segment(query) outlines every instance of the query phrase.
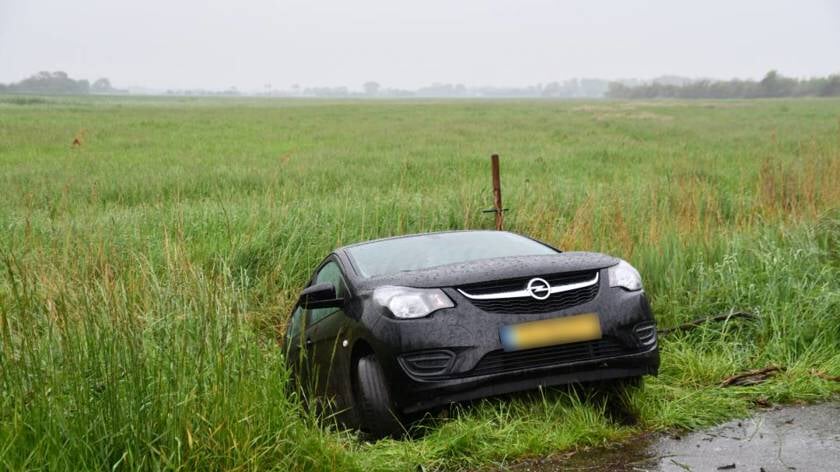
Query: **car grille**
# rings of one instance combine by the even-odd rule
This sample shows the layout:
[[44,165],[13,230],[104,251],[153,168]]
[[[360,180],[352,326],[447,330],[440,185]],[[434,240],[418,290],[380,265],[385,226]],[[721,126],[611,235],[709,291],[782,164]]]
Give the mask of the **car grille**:
[[[487,299],[469,299],[470,303],[487,312],[518,314],[545,313],[565,309],[591,301],[596,297],[599,289],[599,283],[565,292],[551,294],[546,300],[540,300],[530,297]],[[524,289],[532,277],[498,281],[459,287],[462,292],[466,292],[472,295],[487,295],[495,293],[515,291]],[[571,284],[583,282],[590,280],[597,275],[597,271],[582,272],[550,275],[541,277],[552,286]]]
[[473,376],[500,373],[511,371],[585,361],[591,361],[623,355],[632,354],[639,351],[635,349],[625,347],[616,340],[606,337],[599,340],[509,352],[502,350],[493,351],[485,355],[468,375]]

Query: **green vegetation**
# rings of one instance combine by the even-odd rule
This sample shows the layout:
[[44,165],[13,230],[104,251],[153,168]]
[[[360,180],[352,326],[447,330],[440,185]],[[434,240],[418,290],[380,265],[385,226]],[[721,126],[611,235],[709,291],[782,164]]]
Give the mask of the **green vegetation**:
[[[324,102],[318,101],[110,99],[87,97],[0,103],[0,469],[400,470],[479,467],[632,437],[642,431],[699,427],[746,413],[754,402],[816,401],[840,392],[840,384],[814,374],[840,375],[840,102],[831,99],[712,102]],[[624,393],[624,402],[639,421],[629,426],[605,413],[612,407],[593,388],[560,389],[460,406],[419,424],[414,440],[367,443],[303,412],[299,396],[285,389],[287,377],[278,340],[293,300],[314,265],[335,246],[363,239],[418,231],[491,227],[492,218],[480,212],[491,205],[489,153],[500,153],[508,227],[565,248],[604,251],[626,258],[640,269],[662,327],[737,308],[757,314],[759,320],[713,324],[662,339],[662,375]],[[771,364],[787,368],[768,382],[751,387],[719,388],[726,375]]]

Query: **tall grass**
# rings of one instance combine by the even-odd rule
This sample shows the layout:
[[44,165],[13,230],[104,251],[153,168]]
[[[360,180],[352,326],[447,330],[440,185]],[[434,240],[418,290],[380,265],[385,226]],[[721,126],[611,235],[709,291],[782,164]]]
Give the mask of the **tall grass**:
[[[811,371],[840,374],[840,215],[840,132],[836,100],[683,103],[421,102],[396,103],[133,100],[116,101],[92,98],[0,105],[0,371],[0,467],[11,469],[392,469],[473,467],[628,437],[641,430],[703,426],[747,411],[754,401],[822,400],[840,389]],[[663,373],[624,399],[640,422],[628,427],[607,415],[610,405],[590,389],[561,389],[460,407],[448,417],[421,421],[415,440],[365,443],[308,413],[290,389],[279,340],[295,295],[315,264],[335,246],[358,240],[409,232],[488,227],[492,222],[480,212],[490,201],[487,153],[501,152],[508,227],[569,249],[606,251],[629,260],[641,270],[661,325],[674,325],[702,315],[741,309],[757,313],[758,321],[711,325],[663,340]],[[761,387],[718,389],[719,380],[738,371],[770,364],[787,367],[782,375]],[[82,148],[68,146],[79,129],[87,130]]]

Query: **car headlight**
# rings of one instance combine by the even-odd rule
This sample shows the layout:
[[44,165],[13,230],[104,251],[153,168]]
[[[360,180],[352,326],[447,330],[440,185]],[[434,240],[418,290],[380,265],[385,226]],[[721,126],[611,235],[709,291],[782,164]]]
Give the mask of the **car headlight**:
[[624,260],[620,260],[618,264],[608,269],[610,285],[612,287],[621,287],[631,291],[642,290],[642,282],[639,272],[632,266]]
[[441,289],[422,289],[394,286],[383,286],[374,290],[373,299],[382,306],[388,308],[395,317],[404,319],[419,318],[424,317],[440,309],[455,307],[452,301]]

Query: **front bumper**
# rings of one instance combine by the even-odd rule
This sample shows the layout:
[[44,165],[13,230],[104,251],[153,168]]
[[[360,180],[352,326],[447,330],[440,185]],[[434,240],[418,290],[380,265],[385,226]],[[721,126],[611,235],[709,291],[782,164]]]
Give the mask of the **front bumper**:
[[654,346],[650,351],[595,361],[553,366],[507,373],[425,382],[407,381],[395,387],[395,392],[401,392],[400,407],[404,414],[427,410],[447,404],[551,386],[635,377],[658,374],[659,354],[658,348]]
[[[375,312],[373,334],[378,340],[377,355],[390,381],[394,399],[400,409],[407,413],[424,410],[449,403],[553,385],[656,374],[660,364],[652,313],[643,291],[629,292],[623,289],[609,287],[607,273],[602,270],[597,296],[588,302],[559,311],[539,314],[519,314],[491,313],[479,309],[454,289],[445,289],[457,307],[436,312],[426,318],[411,320],[396,320]],[[503,353],[499,332],[502,326],[589,312],[598,312],[603,341]]]

